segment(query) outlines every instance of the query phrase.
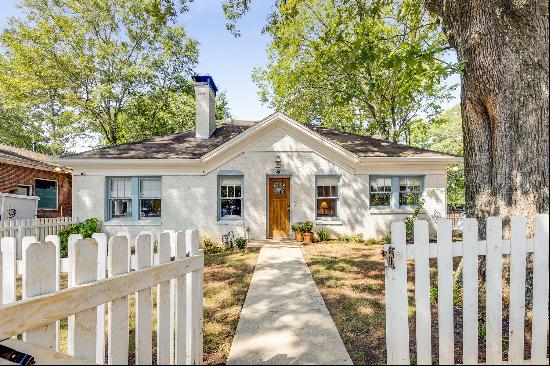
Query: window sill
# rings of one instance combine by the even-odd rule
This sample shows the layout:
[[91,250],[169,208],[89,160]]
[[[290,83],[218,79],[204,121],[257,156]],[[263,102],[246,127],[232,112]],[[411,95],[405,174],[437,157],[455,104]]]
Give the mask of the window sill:
[[106,221],[102,224],[105,226],[160,226],[162,225],[162,221],[158,220],[108,220],[110,221]]
[[[370,214],[375,215],[397,214],[412,214],[416,211],[415,210],[414,208],[402,208],[398,209],[392,208],[370,208],[369,211]],[[423,210],[419,213],[424,214],[426,214],[425,210]]]
[[245,223],[244,222],[243,220],[218,220],[218,224],[222,225],[233,226],[241,226]]
[[339,220],[319,220],[319,219],[315,221],[316,226],[317,225],[332,226],[342,226],[343,224],[343,222]]

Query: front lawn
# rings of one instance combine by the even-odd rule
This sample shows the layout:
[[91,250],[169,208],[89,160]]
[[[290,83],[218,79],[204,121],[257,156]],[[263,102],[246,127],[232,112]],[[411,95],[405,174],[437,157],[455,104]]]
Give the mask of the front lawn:
[[380,252],[383,245],[369,245],[354,243],[329,242],[303,246],[304,256],[313,276],[354,364],[386,364],[385,324],[384,279],[384,264]]

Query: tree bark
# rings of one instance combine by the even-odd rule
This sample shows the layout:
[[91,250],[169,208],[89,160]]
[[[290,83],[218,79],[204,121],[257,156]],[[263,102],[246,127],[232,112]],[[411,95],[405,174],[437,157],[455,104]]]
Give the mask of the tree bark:
[[456,49],[459,61],[464,62],[461,97],[464,140],[466,207],[470,216],[482,219],[492,215],[499,215],[508,218],[512,215],[523,215],[530,218],[537,213],[549,213],[549,96],[548,88],[549,52],[549,42],[548,1],[541,0],[426,0],[426,8],[440,17],[451,46]]

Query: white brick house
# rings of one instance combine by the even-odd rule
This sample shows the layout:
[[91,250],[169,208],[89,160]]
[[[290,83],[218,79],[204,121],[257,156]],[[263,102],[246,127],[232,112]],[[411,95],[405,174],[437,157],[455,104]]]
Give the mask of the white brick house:
[[290,223],[309,220],[315,223],[316,228],[325,227],[336,233],[362,233],[364,237],[379,237],[387,233],[391,222],[409,216],[414,210],[414,202],[424,200],[424,215],[432,219],[446,213],[446,167],[461,160],[456,157],[364,136],[301,124],[280,113],[275,113],[260,121],[231,121],[218,126],[214,124],[214,96],[217,88],[210,77],[196,77],[195,81],[197,98],[197,130],[122,145],[94,150],[66,157],[62,163],[73,167],[73,215],[81,219],[96,217],[103,221],[107,232],[127,231],[134,235],[146,229],[158,233],[163,230],[198,228],[202,234],[218,239],[228,231],[254,239],[291,237]]

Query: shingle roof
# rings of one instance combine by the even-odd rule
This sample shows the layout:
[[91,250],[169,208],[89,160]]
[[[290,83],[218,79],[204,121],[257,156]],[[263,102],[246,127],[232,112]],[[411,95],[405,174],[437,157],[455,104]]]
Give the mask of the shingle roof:
[[[215,131],[209,139],[196,139],[194,130],[113,146],[96,149],[77,154],[64,156],[69,159],[168,159],[172,158],[183,159],[192,159],[199,158],[240,134],[257,123],[258,121],[233,120],[219,125]],[[450,157],[450,155],[434,151],[417,148],[406,145],[391,142],[375,137],[354,134],[317,126],[307,126],[313,131],[321,135],[337,145],[361,157]]]
[[16,147],[0,143],[0,157],[6,159],[15,164],[19,163],[24,164],[30,164],[37,167],[46,168],[48,169],[59,166],[53,162],[51,156],[29,150]]

